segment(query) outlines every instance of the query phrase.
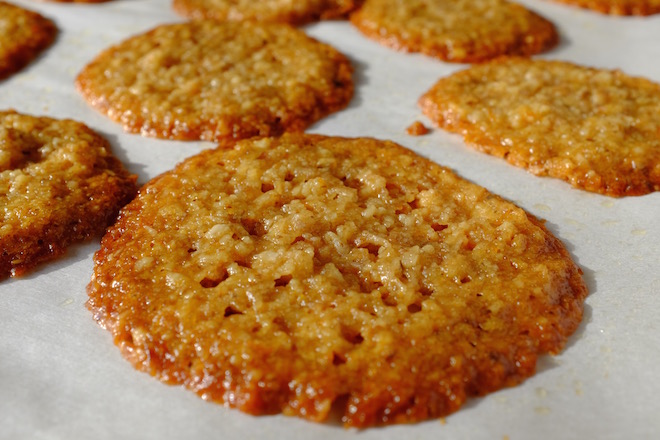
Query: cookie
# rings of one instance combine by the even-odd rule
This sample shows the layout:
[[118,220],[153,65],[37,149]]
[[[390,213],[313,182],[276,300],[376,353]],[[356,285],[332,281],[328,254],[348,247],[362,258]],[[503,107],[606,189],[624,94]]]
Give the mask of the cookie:
[[96,320],[113,334],[115,342],[131,364],[169,384],[182,384],[206,398],[254,414],[282,412],[316,421],[325,420],[333,404],[344,409],[343,423],[356,427],[417,421],[442,416],[459,408],[467,398],[515,384],[533,374],[538,355],[559,352],[580,321],[586,290],[578,269],[561,243],[539,221],[507,201],[394,143],[365,138],[351,139],[292,133],[280,137],[237,141],[233,147],[205,151],[145,185],[138,196],[124,208],[96,254],[88,304]]
[[660,0],[554,0],[564,3],[593,10],[601,13],[615,15],[632,15],[645,16],[660,13]]
[[35,58],[39,53],[52,44],[57,34],[57,28],[53,22],[37,13],[5,2],[0,1],[0,79],[4,79],[22,68]]
[[286,131],[300,131],[324,116],[346,106],[353,94],[352,68],[347,58],[333,48],[308,37],[303,32],[285,24],[273,23],[223,22],[208,20],[161,26],[144,34],[132,38],[103,52],[80,73],[77,79],[78,89],[91,104],[114,120],[122,124],[125,130],[159,138],[220,141],[254,136],[278,135]]
[[475,66],[439,80],[419,101],[424,113],[440,127],[463,135],[467,143],[480,151],[504,158],[511,164],[525,168],[535,174],[563,179],[578,188],[615,197],[638,195],[660,190],[660,85],[643,78],[630,77],[621,72],[585,67],[565,62],[515,58]]
[[388,47],[407,52],[419,52],[450,62],[480,62],[503,55],[532,55],[549,49],[556,45],[559,39],[554,25],[544,18],[520,5],[502,0],[453,0],[445,1],[423,0],[366,0],[361,8],[351,15],[351,21],[362,33]]
[[256,2],[252,0],[173,0],[173,7],[176,12],[186,17],[194,19],[238,20],[247,20],[273,22],[284,22],[294,24],[301,24],[319,20],[334,19],[345,17],[347,13],[357,7],[357,0],[275,0]]
[[116,158],[111,155],[108,142],[83,124],[74,121],[24,115],[11,111],[0,112],[0,203],[3,209],[0,231],[0,278],[21,275],[38,264],[61,255],[71,243],[83,240],[93,235],[100,235],[114,219],[120,208],[135,195],[135,176],[130,175]]

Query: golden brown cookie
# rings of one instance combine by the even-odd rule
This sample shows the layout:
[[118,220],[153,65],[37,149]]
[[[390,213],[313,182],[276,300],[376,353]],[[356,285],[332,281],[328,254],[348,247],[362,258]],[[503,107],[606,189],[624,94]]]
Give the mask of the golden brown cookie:
[[207,150],[146,184],[102,240],[89,289],[88,305],[97,321],[111,332],[122,353],[135,367],[171,384],[182,384],[206,398],[254,414],[282,412],[316,421],[325,420],[334,401],[343,408],[347,427],[412,422],[445,415],[459,408],[467,398],[518,383],[533,373],[538,355],[559,352],[580,321],[586,290],[579,271],[563,246],[539,221],[507,201],[394,143],[370,139],[350,139],[288,133],[280,138],[239,140],[233,147]]
[[239,20],[248,20],[274,22],[285,22],[293,24],[300,24],[320,20],[341,18],[357,7],[358,0],[267,0],[263,1],[245,0],[173,0],[173,7],[176,12],[186,17],[194,19]]
[[547,50],[558,43],[558,35],[552,23],[520,5],[503,0],[366,0],[361,8],[351,15],[351,20],[361,32],[387,46],[399,50],[410,52],[419,52],[451,62],[479,62],[503,55],[531,55]]
[[37,13],[5,2],[0,1],[0,80],[19,70],[33,60],[37,55],[54,41],[57,33],[57,28],[53,22]]
[[120,208],[135,195],[135,176],[130,175],[116,158],[112,156],[107,141],[84,125],[74,121],[24,115],[11,111],[0,112],[0,204],[2,208],[0,227],[0,278],[21,275],[41,262],[60,256],[69,244],[103,232],[114,219]]
[[426,115],[440,127],[463,135],[467,143],[479,150],[505,159],[512,164],[526,169],[535,174],[560,178],[579,188],[612,196],[640,195],[660,190],[660,85],[645,79],[627,76],[621,72],[590,68],[564,62],[513,58],[476,66],[439,80],[420,100],[420,105]]
[[161,26],[147,33],[132,38],[103,52],[81,72],[77,79],[78,89],[92,105],[122,125],[128,131],[161,138],[189,140],[199,139],[217,141],[261,135],[276,135],[286,131],[301,131],[325,115],[343,108],[353,95],[352,68],[347,58],[331,47],[308,37],[301,31],[284,24],[262,24],[243,22],[220,22],[208,20]]
[[660,0],[554,0],[564,3],[593,10],[601,13],[615,15],[636,15],[643,16],[660,13]]

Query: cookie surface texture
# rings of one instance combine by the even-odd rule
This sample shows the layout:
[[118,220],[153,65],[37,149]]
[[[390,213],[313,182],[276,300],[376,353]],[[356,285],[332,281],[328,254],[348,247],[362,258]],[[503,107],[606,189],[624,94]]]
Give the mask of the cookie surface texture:
[[57,29],[53,22],[37,13],[0,1],[0,80],[7,77],[25,66],[54,41],[57,33]]
[[362,8],[351,15],[351,20],[361,32],[387,46],[402,51],[419,52],[451,62],[479,62],[503,55],[532,55],[546,50],[556,45],[559,36],[551,22],[519,5],[502,0],[453,0],[445,1],[423,0],[366,0]]
[[527,169],[534,174],[563,179],[578,188],[615,197],[647,194],[660,188],[660,85],[642,78],[630,77],[619,71],[600,70],[557,61],[512,59],[475,66],[440,80],[420,99],[420,105],[427,116],[443,129],[462,134],[468,144],[483,152],[505,158],[509,163]]
[[564,3],[593,10],[601,13],[613,15],[636,15],[645,16],[660,13],[660,0],[554,0]]
[[357,1],[353,0],[269,0],[256,2],[252,0],[173,0],[173,10],[186,17],[196,19],[234,20],[238,21],[243,20],[265,21],[272,22],[284,22],[294,24],[299,24],[326,19],[334,19],[343,17],[357,6]]
[[286,133],[283,137],[241,140],[232,148],[206,151],[147,184],[102,240],[88,292],[95,319],[112,333],[124,356],[136,367],[168,383],[182,384],[206,398],[255,414],[282,412],[317,421],[325,420],[335,400],[344,412],[343,421],[348,427],[411,422],[444,415],[458,409],[469,395],[479,395],[517,383],[533,373],[538,355],[558,352],[580,321],[586,289],[579,272],[561,243],[525,211],[396,144],[372,139],[350,139]]
[[216,141],[260,135],[278,135],[286,131],[301,131],[325,115],[343,108],[353,95],[352,68],[346,57],[329,46],[307,37],[303,32],[284,24],[275,23],[219,22],[207,20],[162,26],[126,41],[105,51],[84,69],[77,78],[78,89],[92,105],[122,125],[128,131],[154,137],[187,140],[198,139]]
[[121,207],[133,197],[136,191],[134,177],[125,171],[120,162],[111,155],[107,141],[82,124],[74,121],[30,116],[9,111],[0,113],[0,203],[3,209],[0,230],[0,278],[21,275],[39,263],[56,257],[64,252],[68,245],[95,235],[100,235],[115,217]]

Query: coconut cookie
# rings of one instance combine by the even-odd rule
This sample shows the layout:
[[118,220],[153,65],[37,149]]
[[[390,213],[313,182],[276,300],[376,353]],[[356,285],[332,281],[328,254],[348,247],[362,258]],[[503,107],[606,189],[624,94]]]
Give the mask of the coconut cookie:
[[11,111],[0,112],[0,223],[0,278],[21,275],[41,262],[60,256],[69,244],[103,232],[114,219],[120,207],[129,201],[135,194],[135,176],[130,175],[116,158],[111,155],[108,142],[84,125],[74,121],[24,115]]
[[615,15],[636,15],[643,16],[660,13],[660,0],[554,0],[564,3],[593,10],[601,13]]
[[77,79],[78,89],[92,105],[122,125],[128,131],[154,137],[187,140],[200,139],[214,141],[263,135],[278,135],[286,131],[301,131],[320,118],[345,106],[353,95],[352,68],[347,58],[331,47],[308,37],[303,32],[284,24],[261,24],[242,22],[220,22],[209,20],[161,26],[147,33],[132,38],[103,52],[81,72]]
[[277,22],[285,22],[293,24],[300,24],[320,20],[341,18],[358,6],[356,0],[269,0],[256,2],[252,0],[173,0],[173,7],[175,11],[186,17],[196,19],[237,20],[247,20]]
[[0,1],[0,79],[5,78],[22,68],[35,58],[39,53],[52,44],[57,34],[57,28],[53,22],[39,14],[5,2]]
[[135,367],[171,384],[182,384],[206,398],[254,414],[281,412],[317,421],[326,419],[334,401],[344,408],[344,424],[357,427],[418,421],[448,414],[461,406],[468,396],[479,395],[518,383],[533,373],[538,355],[559,352],[580,321],[587,288],[561,242],[550,234],[542,223],[507,201],[394,143],[369,139],[350,139],[288,133],[282,137],[241,140],[232,147],[207,150],[148,183],[102,240],[89,289],[88,305],[97,321],[111,332],[122,353]]
[[479,62],[503,55],[532,55],[553,47],[558,41],[558,35],[553,23],[519,5],[502,0],[449,0],[445,1],[423,0],[366,0],[362,8],[351,15],[351,20],[361,32],[387,46],[399,50],[410,52],[419,52],[451,62]]
[[623,72],[588,68],[564,62],[520,59],[509,59],[476,66],[439,80],[419,101],[424,113],[440,127],[463,135],[467,143],[479,150],[505,159],[512,164],[526,169],[535,174],[560,178],[578,188],[611,196],[643,195],[660,189],[660,86],[646,79],[627,76]]

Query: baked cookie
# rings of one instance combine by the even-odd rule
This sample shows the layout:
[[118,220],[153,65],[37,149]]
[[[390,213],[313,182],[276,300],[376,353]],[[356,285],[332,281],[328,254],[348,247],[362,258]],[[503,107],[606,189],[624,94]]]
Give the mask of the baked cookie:
[[640,195],[660,190],[660,86],[646,79],[627,76],[621,72],[590,68],[564,62],[513,58],[476,66],[439,80],[419,101],[424,113],[440,127],[463,135],[467,143],[479,150],[505,159],[512,164],[527,169],[535,174],[560,178],[579,188],[612,196]]
[[361,8],[351,15],[351,21],[364,34],[391,48],[409,52],[419,52],[451,62],[479,62],[503,55],[532,55],[546,50],[556,45],[559,36],[551,22],[520,5],[503,0],[366,0]]
[[88,291],[88,305],[97,321],[111,332],[122,353],[136,367],[168,383],[184,385],[206,398],[254,414],[282,412],[316,421],[324,421],[334,402],[344,408],[344,424],[351,426],[412,422],[445,415],[459,408],[467,398],[518,383],[533,373],[538,355],[558,352],[581,321],[583,301],[587,292],[579,271],[560,242],[538,221],[519,208],[396,144],[372,139],[347,139],[294,133],[275,138],[240,140],[233,147],[207,150],[148,183],[103,238]]
[[116,158],[111,155],[107,141],[82,124],[71,120],[62,120],[24,115],[11,111],[2,111],[0,115],[0,203],[2,207],[0,227],[0,278],[21,275],[41,262],[60,256],[69,244],[103,232],[114,219],[119,209],[135,195],[135,176],[130,175]]
[[247,20],[277,22],[285,22],[293,24],[300,24],[320,20],[341,18],[357,7],[358,0],[269,0],[256,2],[252,0],[173,0],[173,7],[176,12],[186,17],[196,19],[237,20]]
[[593,10],[601,13],[615,15],[636,15],[643,16],[660,13],[660,0],[554,0],[564,3]]
[[57,29],[53,22],[37,13],[5,2],[0,1],[0,79],[5,78],[24,67],[55,40]]
[[301,131],[325,115],[343,108],[353,95],[352,68],[347,58],[331,47],[308,37],[301,31],[284,24],[273,23],[223,22],[208,20],[161,26],[145,34],[134,37],[103,52],[78,75],[77,88],[92,105],[122,125],[128,131],[161,138],[218,141],[262,135],[277,135],[287,131]]

